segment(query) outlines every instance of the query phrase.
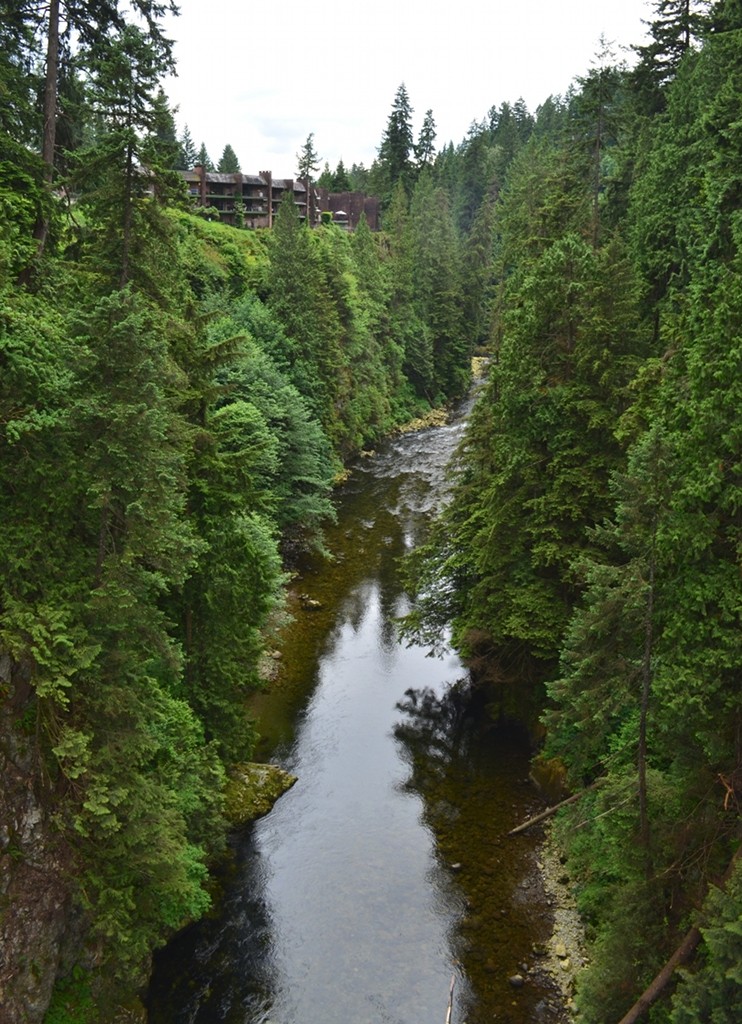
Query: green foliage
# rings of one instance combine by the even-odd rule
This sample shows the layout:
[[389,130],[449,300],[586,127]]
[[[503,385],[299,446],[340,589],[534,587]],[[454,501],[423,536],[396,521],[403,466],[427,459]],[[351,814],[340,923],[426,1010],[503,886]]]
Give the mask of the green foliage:
[[435,151],[436,128],[433,116],[432,110],[428,110],[425,115],[416,146],[415,147],[415,155],[419,169],[428,167],[432,164]]
[[240,168],[239,161],[231,145],[226,144],[218,164],[217,170],[221,173],[240,173]]
[[[395,297],[393,281],[408,294],[413,285],[411,263],[402,268],[394,257],[375,243],[365,223],[353,237],[329,224],[314,232],[300,224],[294,203],[289,196],[282,204],[270,242],[270,268],[267,278],[269,311],[274,316],[267,348],[277,365],[284,369],[323,427],[337,453],[343,458],[378,437],[411,413],[409,398],[412,364],[401,357],[407,338],[412,346],[415,331],[394,317],[398,309],[402,319],[407,316],[402,295]],[[426,358],[425,380],[430,382],[430,398],[434,396],[431,352]],[[446,381],[450,394],[461,379],[452,371],[456,384]],[[266,318],[261,314],[265,339]]]
[[196,158],[196,164],[202,166],[206,172],[212,172],[216,169],[213,162],[209,156],[204,143],[202,142]]
[[42,165],[37,157],[12,140],[0,138],[0,145],[9,158],[0,160],[0,287],[5,287],[14,282],[23,269],[29,265],[37,250],[37,245],[32,237],[33,227],[40,214],[51,215],[51,204],[42,184]]
[[196,147],[187,124],[185,124],[179,143],[179,151],[176,165],[178,169],[188,170],[192,170],[199,161]]
[[319,167],[319,162],[320,158],[317,153],[314,146],[314,133],[310,133],[297,156],[297,176],[300,181],[312,182],[314,174]]
[[[409,626],[435,646],[449,624],[481,676],[511,682],[510,708],[526,678],[548,680],[548,751],[562,759],[573,784],[605,778],[562,826],[594,948],[579,998],[586,1022],[621,1014],[661,961],[733,845],[739,785],[740,342],[740,50],[733,3],[714,5],[708,38],[681,58],[663,36],[673,72],[653,107],[639,78],[605,62],[531,116],[522,100],[492,108],[459,145],[435,153],[430,111],[414,148],[409,97],[400,86],[375,167],[327,170],[332,189],[376,185],[385,204],[383,234],[301,225],[291,196],[282,204],[273,233],[237,231],[189,215],[171,169],[176,161],[211,163],[186,134],[179,144],[158,80],[172,67],[169,46],[156,27],[164,5],[140,1],[136,26],[102,3],[100,30],[83,25],[90,4],[74,5],[88,85],[65,63],[69,155],[57,164],[75,189],[74,217],[65,218],[30,147],[40,127],[34,104],[42,61],[32,24],[40,5],[0,6],[0,383],[0,646],[31,671],[32,694],[24,710],[58,797],[56,822],[78,860],[76,906],[88,928],[80,959],[129,986],[140,981],[152,948],[207,907],[206,867],[223,842],[222,790],[230,762],[249,755],[255,729],[245,714],[271,612],[280,604],[285,567],[304,547],[322,547],[322,524],[332,518],[331,483],[342,461],[427,405],[452,401],[466,389],[473,346],[492,352],[492,369],[458,458],[453,498],[411,571],[421,595]],[[712,890],[703,908],[704,945],[670,1012],[674,1022],[732,1020],[738,999],[739,874],[724,899]],[[49,1021],[90,1018],[87,978],[75,975],[57,989]],[[33,294],[15,284],[39,259],[38,222],[52,228]],[[307,178],[317,163],[310,134],[303,154]],[[676,20],[691,8],[664,4],[659,13]]]
[[58,981],[44,1019],[44,1024],[95,1024],[98,1019],[98,1011],[92,995],[90,976],[81,967],[75,967],[69,976]]
[[[489,124],[474,125],[460,151],[443,151],[434,169],[456,201],[461,224],[473,226],[465,250],[466,308],[478,343],[491,327],[492,368],[458,457],[452,501],[409,570],[420,595],[406,628],[437,646],[449,622],[479,681],[520,691],[507,706],[528,705],[527,683],[535,677],[547,683],[546,755],[560,759],[575,789],[600,777],[602,784],[565,815],[561,831],[591,941],[590,966],[580,980],[577,1000],[586,1023],[621,1018],[672,951],[738,841],[738,808],[742,794],[739,740],[742,711],[738,681],[740,621],[740,343],[741,302],[740,138],[737,107],[742,90],[739,33],[732,4],[715,5],[709,19],[725,26],[692,46],[701,5],[660,4],[652,35],[669,63],[657,62],[654,97],[640,69],[632,75],[605,62],[580,80],[566,101],[549,101],[529,137],[516,138],[514,109],[492,111]],[[712,889],[706,905],[707,938],[671,1009],[654,1010],[656,1020],[731,1020],[740,1014],[738,874],[727,899]],[[386,214],[391,238],[405,239],[406,208]]]
[[674,994],[670,1021],[674,1024],[734,1024],[742,1013],[742,869],[738,862],[733,873],[723,890],[716,888],[712,889],[703,907],[701,925],[703,944],[694,969],[683,971],[682,980]]
[[391,199],[395,186],[400,182],[407,192],[412,186],[414,144],[411,121],[413,112],[405,85],[402,82],[396,91],[392,107],[379,149],[379,157],[377,171],[378,184],[374,184],[385,204]]

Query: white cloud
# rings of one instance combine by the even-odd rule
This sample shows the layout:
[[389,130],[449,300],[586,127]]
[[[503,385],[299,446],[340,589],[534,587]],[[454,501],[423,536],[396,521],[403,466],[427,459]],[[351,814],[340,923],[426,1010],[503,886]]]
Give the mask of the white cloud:
[[399,83],[405,82],[413,107],[416,132],[427,109],[432,109],[438,130],[438,144],[461,141],[472,121],[482,119],[491,106],[523,97],[532,111],[550,94],[564,93],[574,78],[587,72],[602,35],[616,43],[616,49],[641,42],[652,5],[646,0],[479,0],[463,8],[421,0],[377,0],[373,5],[352,7],[321,0],[308,4],[294,0],[263,8],[231,0],[180,0],[181,16],[166,25],[174,41],[179,77],[166,83],[180,129],[187,123],[197,146],[204,141],[213,160],[218,158],[227,142],[235,149],[247,174],[270,168],[278,176],[292,176],[296,170],[296,154],[311,131],[322,162],[372,163]]

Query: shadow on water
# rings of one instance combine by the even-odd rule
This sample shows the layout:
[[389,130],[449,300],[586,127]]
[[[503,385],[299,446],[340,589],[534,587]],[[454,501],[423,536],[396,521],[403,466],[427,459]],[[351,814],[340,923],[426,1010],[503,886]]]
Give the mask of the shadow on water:
[[[457,658],[431,660],[423,648],[398,644],[394,620],[408,608],[398,572],[399,557],[422,537],[431,513],[445,495],[445,467],[464,429],[460,420],[447,427],[395,438],[372,459],[361,460],[340,497],[338,522],[326,539],[335,561],[306,565],[290,599],[293,619],[281,635],[278,679],[253,707],[263,739],[258,756],[280,762],[300,778],[269,815],[232,839],[234,855],[215,914],[181,932],[157,957],[147,1004],[152,1024],[444,1024],[451,974],[457,975],[453,1024],[556,1021],[550,986],[540,976],[534,946],[547,938],[551,914],[537,882],[535,837],[507,841],[503,835],[534,808],[538,799],[527,779],[529,750],[524,735],[488,722]],[[514,972],[525,975],[527,983],[516,991],[507,980]]]
[[[439,869],[452,879],[463,908],[452,937],[452,949],[461,981],[456,1019],[473,1024],[496,1021],[518,1024],[562,1021],[565,1012],[553,984],[541,967],[541,952],[551,932],[551,910],[537,870],[538,840],[535,836],[507,839],[507,832],[543,804],[528,777],[530,751],[526,732],[515,722],[492,723],[484,710],[484,696],[464,678],[439,695],[430,689],[409,689],[397,706],[403,715],[394,732],[410,770],[404,785],[423,799],[425,822],[434,835]],[[520,974],[526,983],[516,990],[509,979]]]
[[155,969],[148,998],[149,1020],[154,1023],[219,1022],[238,1024],[249,1021],[259,1024],[267,1024],[273,997],[273,971],[271,961],[272,928],[269,909],[262,895],[262,875],[265,870],[249,830],[233,837],[233,858],[219,881],[224,887],[224,897],[214,913],[180,932],[155,959]]

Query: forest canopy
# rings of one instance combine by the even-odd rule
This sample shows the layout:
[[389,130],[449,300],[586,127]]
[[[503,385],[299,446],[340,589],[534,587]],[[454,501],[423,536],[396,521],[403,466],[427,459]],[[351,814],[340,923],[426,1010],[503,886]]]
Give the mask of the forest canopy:
[[[174,62],[160,23],[170,2],[0,2],[0,755],[6,780],[0,812],[14,822],[32,791],[42,838],[14,827],[3,833],[4,877],[46,930],[22,932],[22,913],[2,916],[2,939],[13,956],[33,956],[35,970],[0,977],[12,1013],[32,1003],[36,1020],[58,1021],[63,1004],[90,1022],[145,982],[151,951],[210,906],[209,867],[225,846],[224,785],[232,765],[250,757],[256,738],[246,699],[260,685],[262,652],[290,570],[305,549],[323,549],[322,528],[333,516],[332,485],[343,464],[413,416],[465,394],[473,352],[489,355],[491,371],[457,460],[452,500],[411,567],[419,595],[407,627],[436,646],[447,627],[501,714],[530,720],[570,789],[603,780],[558,827],[588,930],[592,962],[576,995],[583,1020],[599,1024],[625,1013],[692,924],[703,938],[673,997],[653,1009],[653,1022],[731,1024],[740,1018],[740,869],[727,870],[739,842],[742,753],[740,690],[740,410],[742,406],[742,8],[738,0],[655,3],[649,41],[629,67],[605,49],[565,96],[550,96],[532,113],[521,99],[492,106],[460,143],[437,148],[433,110],[414,140],[410,95],[399,85],[373,167],[325,168],[329,188],[365,187],[383,200],[383,231],[305,224],[289,196],[269,232],[213,224],[195,209],[176,168],[212,161],[185,132],[180,140],[160,82]],[[240,161],[226,142],[219,166],[234,174]],[[39,862],[49,884],[39,896],[30,881]],[[319,169],[310,134],[303,153],[308,171]]]

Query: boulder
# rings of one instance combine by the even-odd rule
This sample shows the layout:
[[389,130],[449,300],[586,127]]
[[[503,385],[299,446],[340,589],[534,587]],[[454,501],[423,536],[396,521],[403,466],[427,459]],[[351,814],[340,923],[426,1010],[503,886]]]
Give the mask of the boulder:
[[225,791],[226,806],[225,813],[232,826],[244,825],[261,817],[269,812],[279,798],[295,784],[298,778],[278,766],[270,764],[242,763],[233,767]]

